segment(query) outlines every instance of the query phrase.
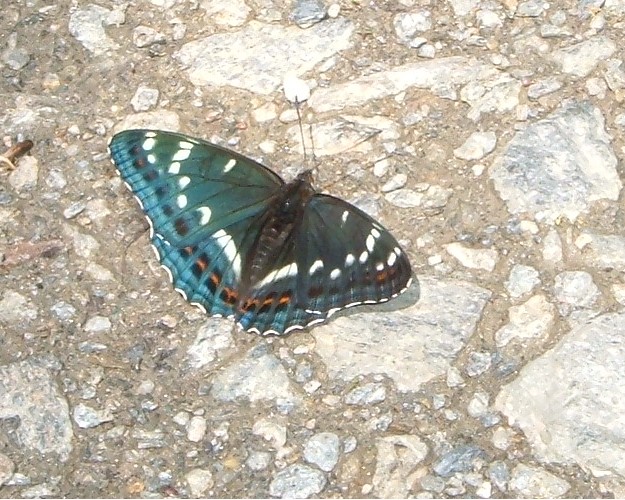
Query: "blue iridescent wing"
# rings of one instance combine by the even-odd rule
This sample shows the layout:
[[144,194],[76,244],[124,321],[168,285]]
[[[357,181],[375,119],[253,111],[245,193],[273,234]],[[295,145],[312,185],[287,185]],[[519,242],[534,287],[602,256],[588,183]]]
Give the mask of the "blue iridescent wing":
[[202,308],[210,315],[232,316],[238,300],[239,287],[247,253],[260,229],[258,222],[284,183],[275,173],[248,158],[213,144],[181,134],[152,130],[126,130],[114,136],[109,143],[110,154],[122,177],[143,208],[151,228],[151,240],[163,266],[170,274],[173,285],[186,299]]
[[254,307],[239,312],[236,317],[239,323],[244,329],[264,334],[280,334],[323,322],[338,310],[362,304],[371,304],[385,302],[398,295],[410,286],[412,274],[409,260],[397,241],[383,226],[355,206],[335,197],[315,194],[307,205],[301,221],[289,242],[276,256],[272,271],[251,289],[249,301]]

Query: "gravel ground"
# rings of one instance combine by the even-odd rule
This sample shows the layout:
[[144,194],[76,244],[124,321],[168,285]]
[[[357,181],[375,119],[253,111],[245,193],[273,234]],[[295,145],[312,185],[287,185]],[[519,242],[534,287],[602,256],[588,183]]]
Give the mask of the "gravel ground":
[[[51,2],[9,0],[0,15],[0,127],[4,151],[24,139],[35,143],[30,153],[0,164],[0,497],[457,497],[625,497],[625,249],[623,195],[625,136],[625,0],[350,1],[325,5],[313,0],[297,0],[288,5],[270,0],[170,0]],[[314,167],[317,187],[359,205],[389,228],[409,253],[417,281],[409,291],[386,305],[352,310],[313,330],[267,339],[237,331],[228,320],[207,318],[174,293],[150,250],[146,220],[109,161],[106,145],[113,133],[135,126],[168,129],[211,140],[259,160],[289,179],[304,166]],[[296,112],[285,96],[295,74],[312,94],[302,108],[308,159],[304,159]]]

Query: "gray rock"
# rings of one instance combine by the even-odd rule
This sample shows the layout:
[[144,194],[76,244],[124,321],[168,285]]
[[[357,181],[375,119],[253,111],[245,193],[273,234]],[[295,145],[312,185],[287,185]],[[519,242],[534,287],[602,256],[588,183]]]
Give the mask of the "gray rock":
[[453,154],[458,158],[469,161],[481,159],[495,149],[497,138],[494,132],[473,132],[459,148],[454,149]]
[[[498,74],[487,79],[480,81],[472,81],[461,90],[461,99],[472,106],[467,116],[474,122],[478,122],[483,114],[490,113],[502,113],[516,109],[519,105],[519,97],[522,87],[522,83],[506,74]],[[478,90],[475,94],[470,90]],[[472,87],[477,87],[477,89],[472,89]]]
[[276,357],[267,353],[265,346],[261,345],[256,348],[251,349],[244,358],[229,365],[214,378],[211,393],[215,398],[225,401],[236,401],[244,398],[250,401],[265,400],[274,400],[282,398],[295,403],[299,401],[299,397],[295,395],[290,386],[290,381],[285,369]]
[[606,235],[588,232],[584,232],[575,240],[575,246],[582,251],[580,256],[586,265],[602,270],[609,269],[614,269],[620,271],[625,270],[625,237],[617,234],[613,235]]
[[140,450],[153,449],[158,449],[167,446],[167,438],[165,433],[161,429],[145,430],[139,428],[135,428],[131,433],[131,437],[137,441],[136,447]]
[[14,71],[18,71],[24,68],[29,62],[31,57],[28,51],[22,47],[17,47],[17,33],[13,32],[6,38],[6,48],[0,55],[0,60]]
[[198,330],[195,338],[187,351],[187,357],[186,362],[189,367],[194,370],[199,370],[206,367],[211,367],[218,359],[219,353],[228,349],[233,345],[232,325],[220,318],[208,318]]
[[58,367],[55,359],[31,359],[0,367],[0,419],[19,418],[19,424],[15,431],[21,447],[38,451],[43,454],[56,453],[62,462],[67,461],[71,452],[73,434],[68,405],[55,383],[55,373]]
[[206,11],[206,15],[213,21],[219,25],[233,27],[240,26],[244,24],[251,10],[244,0],[200,0],[200,6]]
[[247,467],[254,471],[261,471],[267,469],[271,461],[271,453],[263,451],[254,451],[256,450],[250,452],[246,462]]
[[490,352],[480,351],[475,351],[470,353],[466,369],[467,376],[474,377],[480,375],[484,373],[489,370],[492,364],[492,356]]
[[600,110],[587,103],[570,102],[546,118],[531,125],[514,137],[503,154],[496,159],[490,173],[496,188],[513,214],[530,213],[537,220],[552,224],[563,216],[574,222],[580,213],[585,212],[594,200],[603,199],[614,200],[618,198],[622,185],[616,170],[616,158],[609,145],[610,139],[604,129],[604,120]]
[[555,306],[547,301],[543,295],[535,295],[522,304],[510,308],[509,313],[509,322],[498,330],[495,334],[496,343],[498,347],[504,347],[514,340],[526,341],[529,340],[533,341],[535,345],[541,345],[547,339],[551,329],[555,322]]
[[316,496],[322,491],[325,486],[327,481],[323,472],[308,466],[299,464],[294,464],[287,467],[275,475],[270,484],[269,489],[270,494],[275,497],[286,498],[308,498],[312,496]]
[[94,428],[106,422],[113,421],[113,416],[109,410],[97,410],[84,404],[78,404],[73,411],[73,419],[80,428]]
[[614,430],[614,425],[625,411],[625,374],[622,369],[622,361],[625,355],[625,344],[621,342],[625,324],[625,313],[603,314],[576,326],[554,347],[544,355],[525,366],[515,380],[502,388],[495,402],[494,408],[506,415],[511,426],[520,427],[530,443],[534,454],[539,461],[567,465],[577,464],[598,474],[609,472],[625,476],[625,446]]
[[510,480],[509,486],[511,490],[521,497],[526,498],[556,498],[564,496],[570,488],[568,482],[554,475],[543,469],[535,467],[530,467],[523,464],[519,464],[513,469]]
[[423,199],[423,193],[419,193],[412,189],[406,188],[398,189],[386,194],[385,198],[390,204],[399,208],[411,208],[420,206]]
[[499,461],[495,461],[490,464],[488,468],[488,473],[489,477],[492,482],[501,492],[505,492],[510,478],[510,472],[505,462]]
[[540,284],[540,279],[538,271],[534,268],[530,266],[515,264],[510,273],[508,281],[506,281],[504,285],[512,298],[518,298],[532,291],[536,285]]
[[131,100],[131,105],[136,112],[146,111],[156,106],[158,102],[159,97],[159,93],[158,89],[143,86],[139,86]]
[[187,425],[187,439],[192,442],[200,442],[205,436],[207,428],[207,423],[206,418],[198,415],[194,415],[189,421]]
[[138,26],[133,29],[132,37],[134,45],[139,48],[144,48],[149,47],[156,44],[164,44],[166,40],[165,36],[153,28],[146,26]]
[[603,36],[596,36],[594,37],[558,50],[553,51],[551,55],[553,61],[560,66],[563,72],[582,78],[588,76],[600,62],[610,58],[616,50],[615,44],[609,39]]
[[76,10],[71,14],[69,22],[69,31],[86,49],[96,55],[100,55],[109,51],[118,49],[119,45],[112,40],[106,33],[104,28],[115,16],[114,12],[98,5],[90,4],[82,8]]
[[276,449],[280,449],[285,446],[287,438],[287,429],[282,421],[276,421],[276,418],[271,419],[263,418],[256,421],[253,426],[252,431],[253,434],[263,437],[267,441]]
[[395,67],[391,69],[356,78],[349,82],[335,85],[325,88],[319,88],[314,91],[309,102],[315,111],[320,112],[343,109],[347,107],[362,107],[369,101],[395,95],[412,88],[435,89],[445,85],[456,85],[491,77],[497,73],[495,69],[474,59],[457,56],[428,61],[411,63]]
[[434,463],[433,468],[434,472],[440,476],[448,477],[458,472],[466,472],[472,470],[473,464],[476,459],[485,457],[484,451],[476,446],[472,445],[460,445],[443,455],[439,460]]
[[395,435],[376,439],[377,452],[376,461],[376,467],[372,483],[376,498],[406,498],[414,482],[419,476],[418,467],[427,455],[428,450],[426,445],[417,435]]
[[[422,294],[420,301],[401,310],[385,311],[385,306],[377,305],[374,314],[352,312],[349,316],[339,317],[328,325],[321,326],[312,330],[311,334],[316,340],[316,350],[326,365],[330,376],[348,380],[364,374],[381,373],[393,379],[400,391],[418,391],[422,383],[434,377],[445,374],[455,356],[472,334],[490,294],[487,290],[465,282],[419,277],[419,284]],[[413,301],[418,290],[411,289],[394,302]],[[440,304],[447,304],[442,310]]]
[[322,0],[296,0],[289,18],[301,28],[308,28],[328,17],[327,16],[327,10],[325,5]]
[[350,38],[354,29],[352,22],[340,18],[317,24],[311,28],[303,31],[298,27],[285,27],[251,21],[241,31],[215,34],[203,39],[187,43],[173,56],[186,67],[191,81],[195,85],[231,86],[262,94],[269,94],[279,88],[286,73],[303,74],[334,54],[351,46]]
[[479,418],[486,414],[488,410],[489,400],[489,394],[483,391],[480,391],[475,393],[469,402],[467,406],[467,411],[469,415],[475,418]]
[[68,207],[63,211],[64,218],[69,220],[74,218],[85,210],[86,207],[84,203],[80,202],[74,202]]
[[383,384],[375,383],[368,383],[353,389],[346,395],[345,400],[346,404],[353,405],[361,405],[366,406],[375,404],[385,400],[386,398],[386,389]]
[[336,434],[329,432],[324,432],[313,435],[307,442],[304,447],[304,457],[307,462],[317,465],[322,470],[326,472],[332,471],[338,462],[340,451],[340,439]]
[[563,256],[562,241],[558,233],[555,229],[551,229],[545,237],[543,241],[543,246],[542,255],[544,260],[548,262],[554,263],[561,262]]
[[516,11],[516,15],[522,17],[538,17],[544,12],[545,8],[545,3],[541,0],[528,0],[518,4]]
[[207,469],[196,468],[186,473],[185,476],[192,497],[197,498],[210,496],[207,493],[214,484],[212,473]]
[[381,191],[385,193],[396,190],[402,188],[406,185],[407,179],[407,174],[396,174],[388,181],[382,186]]
[[562,87],[562,83],[559,78],[554,77],[542,79],[528,86],[527,92],[528,98],[532,100],[536,100],[544,96],[552,93],[557,91]]
[[492,272],[496,265],[499,257],[497,251],[494,249],[476,249],[466,247],[460,243],[456,242],[444,245],[447,252],[456,259],[464,266],[473,269],[478,269]]
[[38,311],[31,301],[17,292],[5,289],[5,290],[0,301],[0,322],[2,323],[9,324],[23,322],[28,322],[36,319],[38,315]]
[[353,452],[356,448],[358,444],[356,437],[352,436],[348,436],[344,441],[343,446],[343,450],[345,454],[347,454]]
[[568,271],[559,274],[555,277],[554,284],[554,295],[559,303],[558,306],[561,314],[565,316],[569,314],[574,308],[591,308],[601,296],[599,289],[593,281],[592,277],[589,273],[582,271]]
[[17,193],[22,193],[34,189],[37,185],[39,170],[38,160],[32,156],[23,156],[17,163],[15,170],[11,172],[8,179],[9,183]]
[[414,37],[418,34],[430,30],[432,26],[431,13],[425,9],[413,12],[405,12],[394,15],[393,24],[396,34],[400,41],[405,42],[411,42]]
[[94,334],[110,331],[112,325],[110,319],[106,317],[100,316],[93,316],[87,320],[84,326],[84,330],[89,333]]

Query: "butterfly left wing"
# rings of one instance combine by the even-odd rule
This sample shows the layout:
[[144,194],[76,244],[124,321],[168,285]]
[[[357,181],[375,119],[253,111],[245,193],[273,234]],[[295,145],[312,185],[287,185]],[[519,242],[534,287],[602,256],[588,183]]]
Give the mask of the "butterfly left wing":
[[231,151],[198,139],[175,133],[152,130],[126,130],[114,136],[109,145],[111,156],[122,177],[143,208],[151,228],[151,241],[163,266],[169,273],[174,287],[189,301],[203,308],[211,315],[233,316],[248,248],[253,244],[258,227],[256,221],[265,212],[283,183],[275,173],[250,159]]
[[401,293],[409,287],[411,280],[411,267],[407,257],[394,237],[375,220],[353,205],[331,196],[315,194],[307,205],[301,221],[289,242],[275,258],[271,272],[253,287],[245,310],[237,312],[238,323],[245,329],[263,334],[281,334],[323,322],[339,309],[358,305],[385,302]]

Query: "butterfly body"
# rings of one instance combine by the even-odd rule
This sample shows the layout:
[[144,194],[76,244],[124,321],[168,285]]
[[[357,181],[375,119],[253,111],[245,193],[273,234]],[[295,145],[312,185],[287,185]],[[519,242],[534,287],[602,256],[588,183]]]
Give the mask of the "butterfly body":
[[287,184],[269,169],[246,157],[216,145],[180,134],[153,130],[128,130],[114,136],[109,145],[111,156],[122,177],[142,206],[151,228],[151,240],[161,264],[168,272],[175,288],[187,300],[213,316],[234,317],[241,329],[262,334],[283,334],[322,322],[342,308],[386,301],[404,291],[410,285],[411,273],[409,261],[397,242],[379,223],[357,208],[340,199],[316,192],[312,185],[312,174],[308,170]]

